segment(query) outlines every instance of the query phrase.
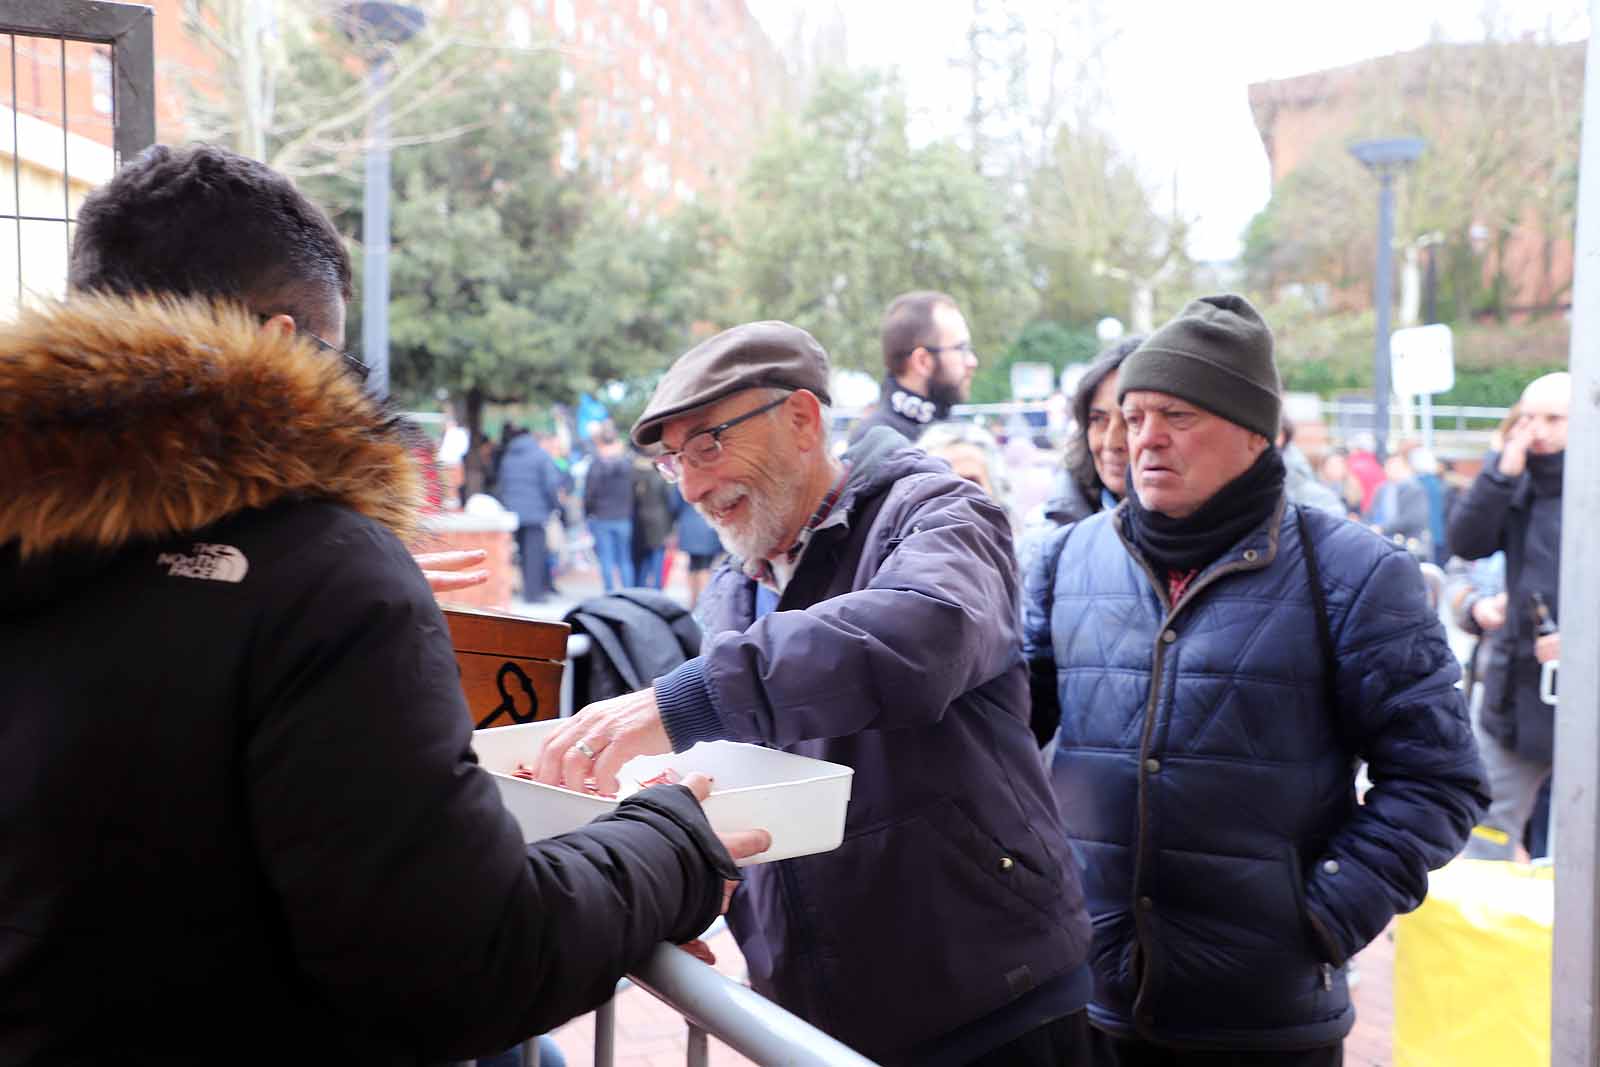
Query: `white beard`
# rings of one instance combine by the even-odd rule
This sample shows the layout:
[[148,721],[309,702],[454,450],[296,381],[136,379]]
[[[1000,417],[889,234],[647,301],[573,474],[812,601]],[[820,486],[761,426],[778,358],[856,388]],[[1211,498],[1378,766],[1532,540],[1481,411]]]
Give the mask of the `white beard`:
[[[709,495],[694,506],[718,534],[724,545],[734,556],[746,561],[772,558],[789,546],[783,543],[790,524],[773,500],[789,501],[796,498],[802,480],[797,473],[786,472],[779,476],[771,497],[750,485],[737,483]],[[735,523],[721,521],[713,516],[732,507],[743,498],[748,498],[745,519]]]

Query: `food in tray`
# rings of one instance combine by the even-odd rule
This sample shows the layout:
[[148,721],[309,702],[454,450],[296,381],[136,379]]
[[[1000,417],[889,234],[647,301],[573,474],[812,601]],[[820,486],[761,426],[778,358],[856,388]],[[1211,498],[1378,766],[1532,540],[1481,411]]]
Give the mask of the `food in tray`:
[[[670,767],[657,774],[644,780],[632,781],[622,780],[617,794],[600,794],[593,778],[586,779],[582,791],[560,786],[555,787],[584,794],[605,796],[609,799],[619,799],[642,789],[661,784],[678,784],[681,780],[681,775]],[[529,781],[537,781],[537,768],[523,762],[518,762],[510,774],[514,777]]]

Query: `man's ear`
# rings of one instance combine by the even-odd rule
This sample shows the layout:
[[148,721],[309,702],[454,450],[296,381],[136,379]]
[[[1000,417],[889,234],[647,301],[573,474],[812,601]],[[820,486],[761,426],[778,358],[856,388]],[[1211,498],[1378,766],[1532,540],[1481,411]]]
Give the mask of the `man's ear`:
[[783,411],[783,416],[789,423],[793,432],[795,446],[799,451],[808,452],[820,446],[825,437],[822,425],[822,411],[819,399],[810,390],[800,389],[791,395]]
[[936,357],[925,346],[918,346],[908,357],[905,365],[912,379],[924,385],[932,380],[936,367]]
[[262,326],[262,330],[278,332],[283,335],[292,335],[296,329],[296,323],[291,315],[280,313],[267,318]]
[[1249,438],[1249,447],[1252,455],[1258,457],[1262,454],[1271,443],[1266,437],[1258,433],[1251,432]]

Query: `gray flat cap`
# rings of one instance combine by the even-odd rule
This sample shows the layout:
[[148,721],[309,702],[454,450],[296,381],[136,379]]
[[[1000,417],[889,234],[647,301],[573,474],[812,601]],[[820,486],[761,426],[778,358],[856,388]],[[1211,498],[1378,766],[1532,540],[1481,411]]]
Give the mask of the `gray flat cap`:
[[826,352],[808,332],[781,321],[762,321],[735,326],[702,342],[681,356],[665,374],[630,434],[634,442],[642,447],[658,443],[665,421],[716,402],[736,392],[752,388],[807,389],[828,405],[830,365]]

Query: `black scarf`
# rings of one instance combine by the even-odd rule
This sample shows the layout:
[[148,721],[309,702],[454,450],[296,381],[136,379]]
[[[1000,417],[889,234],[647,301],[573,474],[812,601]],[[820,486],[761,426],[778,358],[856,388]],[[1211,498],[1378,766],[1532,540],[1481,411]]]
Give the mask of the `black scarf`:
[[1189,517],[1178,519],[1144,509],[1137,496],[1134,473],[1130,466],[1125,526],[1129,539],[1158,574],[1188,573],[1208,566],[1270,516],[1283,492],[1286,470],[1279,450],[1269,446],[1250,469],[1222,488]]
[[1528,454],[1526,463],[1535,494],[1540,497],[1560,497],[1562,493],[1565,453],[1564,451],[1546,455]]

